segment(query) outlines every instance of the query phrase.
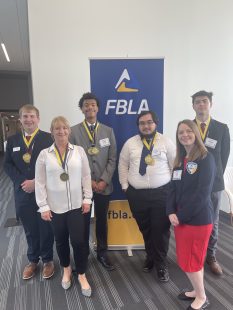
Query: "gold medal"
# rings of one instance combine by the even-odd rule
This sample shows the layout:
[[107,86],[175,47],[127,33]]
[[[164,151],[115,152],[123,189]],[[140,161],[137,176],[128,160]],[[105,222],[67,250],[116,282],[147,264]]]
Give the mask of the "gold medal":
[[93,146],[89,148],[88,149],[88,154],[91,155],[97,155],[99,153],[99,149],[97,147]]
[[152,158],[151,154],[148,154],[145,158],[145,163],[148,165],[154,165],[155,161],[154,158]]
[[28,164],[30,163],[31,158],[31,154],[29,153],[25,153],[22,158],[23,158],[24,162]]
[[64,172],[60,175],[60,179],[64,182],[65,182],[69,179],[69,175],[65,172]]

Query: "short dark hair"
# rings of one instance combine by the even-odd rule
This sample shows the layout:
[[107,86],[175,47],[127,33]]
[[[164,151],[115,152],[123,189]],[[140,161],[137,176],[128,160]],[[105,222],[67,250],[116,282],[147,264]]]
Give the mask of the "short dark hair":
[[212,92],[208,92],[204,90],[202,90],[197,92],[191,96],[192,98],[192,102],[193,104],[196,97],[204,96],[208,97],[209,101],[212,102],[212,98],[213,94]]
[[150,111],[150,110],[148,111],[144,111],[139,114],[136,121],[138,127],[139,125],[139,119],[145,115],[146,115],[150,114],[154,122],[154,124],[155,122],[157,126],[158,124],[158,122],[159,120],[157,116],[154,111]]
[[92,93],[91,92],[87,92],[86,94],[85,92],[79,101],[79,108],[82,109],[84,101],[87,100],[92,99],[96,101],[98,108],[100,104],[100,103],[98,98]]

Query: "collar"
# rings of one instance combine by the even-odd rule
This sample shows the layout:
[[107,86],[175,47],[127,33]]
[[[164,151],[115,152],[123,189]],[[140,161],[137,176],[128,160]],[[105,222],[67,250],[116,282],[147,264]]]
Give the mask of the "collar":
[[201,123],[205,123],[207,126],[208,122],[209,122],[213,119],[209,116],[207,120],[204,122],[200,121],[199,119],[195,118],[198,125],[200,126]]
[[86,121],[87,125],[90,127],[92,125],[96,126],[96,123],[98,122],[96,122],[92,124]]
[[[48,149],[48,151],[49,153],[54,151],[55,153],[55,144],[53,143]],[[68,143],[68,149],[73,150],[74,149],[74,145],[70,143]]]

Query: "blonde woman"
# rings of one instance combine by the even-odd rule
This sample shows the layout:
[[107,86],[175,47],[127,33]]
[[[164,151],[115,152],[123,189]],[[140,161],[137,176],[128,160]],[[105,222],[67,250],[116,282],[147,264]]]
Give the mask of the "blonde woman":
[[196,124],[190,120],[184,120],[179,123],[177,128],[176,137],[177,150],[171,184],[168,196],[167,209],[167,213],[171,223],[174,227],[176,246],[177,260],[180,267],[187,275],[193,287],[191,290],[183,290],[178,296],[179,299],[193,301],[187,309],[206,309],[209,305],[208,297],[206,297],[203,278],[204,274],[203,267],[209,239],[213,225],[213,211],[211,199],[211,193],[216,169],[213,156],[208,152],[201,139],[199,131]]
[[51,125],[51,133],[54,140],[54,144],[40,153],[36,163],[35,189],[36,195],[36,200],[40,210],[42,219],[46,221],[51,221],[55,237],[57,252],[59,257],[60,263],[64,270],[61,284],[64,289],[68,289],[71,285],[71,279],[70,252],[69,239],[70,239],[73,250],[75,264],[83,296],[91,297],[91,288],[85,276],[87,265],[88,254],[86,249],[84,237],[84,214],[89,212],[91,203],[92,195],[90,170],[87,157],[82,147],[76,146],[69,143],[70,125],[64,117],[60,116],[53,119]]

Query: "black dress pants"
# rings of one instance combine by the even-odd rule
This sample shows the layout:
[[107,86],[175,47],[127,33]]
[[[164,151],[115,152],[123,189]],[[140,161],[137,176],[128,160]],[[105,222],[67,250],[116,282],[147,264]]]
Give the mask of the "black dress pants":
[[38,207],[33,194],[28,194],[32,197],[27,197],[27,201],[18,203],[17,208],[17,214],[22,222],[26,237],[28,248],[27,252],[27,256],[30,263],[31,262],[38,263],[41,257],[43,263],[45,263],[53,260],[53,249],[54,237],[52,229],[51,224],[41,219],[41,215],[38,211]]
[[85,234],[85,225],[84,216],[82,213],[82,208],[71,210],[65,213],[59,214],[52,212],[52,225],[54,233],[56,243],[56,247],[61,267],[68,267],[70,264],[70,251],[69,238],[73,249],[74,260],[77,273],[81,274],[85,273],[87,266],[87,261],[88,257],[87,250],[85,243],[84,232]]
[[146,251],[148,259],[154,261],[158,269],[161,267],[166,267],[167,264],[166,259],[169,245],[170,233],[170,222],[166,214],[166,199],[167,195],[168,185],[163,186],[158,188],[152,189],[136,189],[131,186],[129,186],[126,192],[127,199],[128,199],[131,211],[136,221],[143,236]]
[[[107,236],[108,232],[107,223],[107,216],[109,207],[110,195],[104,195],[96,193],[93,193],[93,198],[95,210],[96,226],[96,231],[97,251],[97,255],[100,256],[104,256],[107,250]],[[91,212],[87,213],[89,214],[85,214],[85,240],[88,251],[88,255],[89,253],[89,246],[90,226],[90,222]]]

